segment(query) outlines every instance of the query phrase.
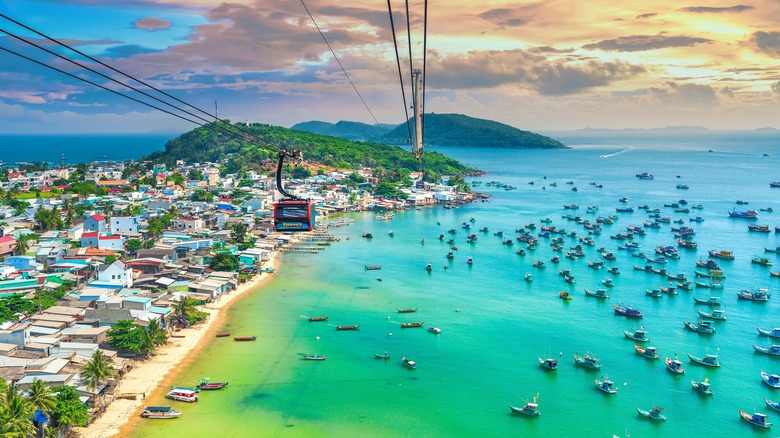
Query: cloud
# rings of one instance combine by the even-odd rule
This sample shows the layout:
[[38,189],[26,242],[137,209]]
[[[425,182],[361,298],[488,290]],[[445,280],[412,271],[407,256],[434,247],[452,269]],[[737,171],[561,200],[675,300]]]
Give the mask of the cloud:
[[112,58],[127,58],[135,55],[142,54],[155,53],[160,51],[158,50],[144,47],[140,45],[134,44],[127,44],[123,45],[115,46],[107,48],[104,52],[106,55]]
[[534,47],[528,50],[533,53],[571,53],[575,50],[571,48],[563,49],[559,49],[549,46],[540,46],[538,47]]
[[500,26],[517,27],[527,23],[527,20],[518,16],[517,9],[503,8],[497,8],[489,10],[478,15],[479,17],[496,24]]
[[711,109],[719,104],[718,91],[714,88],[710,86],[690,83],[680,84],[673,82],[665,82],[663,87],[653,87],[648,90],[648,99],[652,102],[660,106],[675,109]]
[[724,7],[707,7],[703,6],[693,7],[687,7],[679,9],[680,12],[699,13],[740,13],[744,11],[754,9],[754,6],[740,5],[734,5],[736,6]]
[[752,34],[750,38],[749,43],[754,49],[758,51],[774,57],[780,57],[780,32],[775,31],[769,32],[759,31]]
[[133,24],[136,28],[153,32],[158,30],[162,30],[170,28],[173,24],[172,22],[158,18],[154,17],[147,17],[133,22]]
[[643,14],[636,16],[636,19],[643,20],[643,19],[652,18],[658,15],[657,13],[646,13],[644,14]]
[[776,94],[780,94],[780,81],[779,81],[772,84],[771,87],[772,92]]
[[597,43],[583,45],[582,47],[586,49],[596,49],[608,51],[632,52],[653,50],[677,47],[691,47],[697,44],[710,43],[713,41],[708,39],[684,36],[668,36],[661,34],[657,35],[636,35],[601,41]]

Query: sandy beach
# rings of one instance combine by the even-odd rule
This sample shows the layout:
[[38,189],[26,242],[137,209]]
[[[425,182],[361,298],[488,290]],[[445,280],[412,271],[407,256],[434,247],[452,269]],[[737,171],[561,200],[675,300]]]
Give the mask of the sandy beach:
[[[212,303],[208,304],[203,310],[210,314],[209,318],[203,323],[189,329],[183,329],[179,334],[186,336],[182,338],[170,338],[169,344],[161,348],[148,360],[135,362],[131,371],[125,375],[117,389],[117,396],[128,395],[137,395],[134,399],[116,398],[96,421],[87,427],[74,429],[80,437],[101,438],[116,436],[140,419],[145,397],[156,395],[158,391],[163,391],[187,365],[199,353],[221,325],[227,312],[223,312],[248,292],[258,290],[276,274],[263,273]],[[272,267],[278,270],[279,264],[279,254],[273,252],[270,259],[263,268]]]

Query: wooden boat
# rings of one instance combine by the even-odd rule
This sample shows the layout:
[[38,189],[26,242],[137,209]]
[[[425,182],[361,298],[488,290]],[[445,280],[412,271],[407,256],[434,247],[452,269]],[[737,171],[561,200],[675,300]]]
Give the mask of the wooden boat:
[[542,359],[544,358],[538,357],[538,360],[540,364],[540,366],[546,369],[551,370],[557,370],[558,365],[558,361],[554,359],[550,358]]
[[397,312],[400,313],[413,313],[417,311],[417,308],[404,308],[402,309],[396,308]]
[[765,252],[775,253],[776,254],[780,254],[780,246],[778,246],[773,249],[772,248],[764,247]]
[[711,334],[715,333],[716,329],[711,324],[711,322],[707,321],[700,320],[696,324],[689,322],[684,322],[684,326],[693,331],[698,333],[705,334]]
[[250,336],[248,337],[234,337],[234,340],[237,341],[254,341],[256,340],[256,336]]
[[224,337],[229,337],[230,335],[230,333],[217,333],[216,336],[217,337],[219,338]]
[[694,281],[695,285],[698,287],[714,289],[723,289],[723,284],[721,283],[708,282]]
[[652,346],[642,347],[644,346],[634,345],[636,352],[646,358],[651,359],[656,359],[660,357],[660,354],[657,353],[657,348]]
[[566,301],[570,301],[572,298],[571,294],[569,292],[565,291],[562,291],[558,293],[559,298],[560,298]]
[[683,374],[685,371],[682,366],[682,362],[677,359],[672,359],[668,357],[665,359],[667,370],[675,374]]
[[525,273],[524,278],[525,281],[530,283],[531,281],[532,283],[533,279],[531,273]]
[[225,388],[228,384],[228,382],[219,382],[209,383],[205,381],[203,381],[197,386],[202,390],[217,390]]
[[302,359],[305,360],[326,360],[326,356],[324,355],[310,355],[301,353]]
[[367,238],[373,238],[373,234],[368,232],[364,232],[363,234],[362,232],[362,237]]
[[748,225],[748,231],[753,232],[757,232],[770,233],[771,231],[770,227],[767,225],[756,225],[750,224],[752,225]]
[[689,281],[684,281],[686,282],[676,282],[677,287],[682,290],[692,290],[694,286],[694,283]]
[[166,419],[177,418],[181,416],[182,412],[175,410],[168,406],[148,406],[150,407],[145,407],[141,415],[139,415],[143,418],[150,419]]
[[770,269],[770,276],[773,277],[780,277],[780,271],[771,271]]
[[379,354],[375,353],[374,356],[376,358],[385,360],[390,359],[390,355],[385,351],[383,354]]
[[766,422],[766,414],[756,412],[751,415],[739,409],[740,416],[746,421],[752,425],[763,428],[767,428],[771,427],[774,423]]
[[441,329],[433,326],[427,326],[428,331],[435,334],[439,334],[441,333]]
[[754,210],[738,211],[734,210],[728,212],[729,217],[733,218],[750,219],[758,219],[758,212]]
[[649,342],[650,340],[643,326],[640,325],[640,328],[636,330],[632,333],[626,330],[624,330],[625,337],[640,342]]
[[406,358],[402,356],[401,361],[402,359],[403,364],[407,366],[408,368],[412,369],[416,369],[417,365],[414,361],[409,360]]
[[193,403],[198,401],[198,397],[195,392],[196,391],[181,389],[173,389],[166,394],[166,397],[175,400]]
[[698,309],[697,312],[702,318],[714,320],[723,321],[727,320],[726,313],[725,315],[725,310],[721,309],[713,309],[711,313],[704,312]]
[[707,354],[701,358],[693,356],[688,353],[689,360],[694,363],[705,366],[714,367],[720,367],[720,363],[718,360],[718,356],[713,354]]
[[420,327],[424,324],[425,323],[422,321],[417,322],[401,323],[400,326],[402,328],[409,328],[416,327]]
[[643,410],[638,407],[636,409],[639,414],[652,420],[659,421],[667,421],[667,416],[661,414],[664,408],[660,407],[653,407],[650,411]]
[[528,403],[522,407],[517,407],[510,405],[511,412],[524,415],[529,416],[539,416],[540,412],[536,403]]
[[595,379],[595,383],[597,388],[605,393],[610,394],[616,394],[618,389],[614,387],[614,382],[608,379],[608,377],[603,377],[603,380]]
[[760,328],[757,327],[757,332],[758,330],[759,335],[767,336],[773,338],[780,338],[780,328],[774,328],[771,330],[764,330]]
[[776,402],[769,400],[766,398],[764,398],[765,403],[770,407],[778,411],[780,411],[780,402]]
[[593,369],[600,369],[602,364],[598,363],[599,359],[595,357],[590,355],[587,351],[584,356],[580,356],[575,353],[573,356],[576,363],[586,368]]
[[713,394],[712,390],[710,389],[710,385],[707,378],[703,381],[699,382],[692,380],[691,383],[693,389],[700,393],[705,395],[712,396]]
[[768,293],[768,289],[760,288],[755,291],[747,290],[743,290],[737,293],[739,299],[749,300],[753,301],[762,302],[767,302],[771,295]]
[[[710,297],[707,299],[702,299],[694,297],[694,302],[697,304],[704,304],[708,305],[712,307],[717,307],[721,306],[720,297]],[[780,333],[777,334],[780,335]]]
[[381,265],[365,265],[365,270],[379,270],[381,269]]
[[543,260],[542,262],[541,260],[539,261],[534,261],[532,262],[533,266],[540,269],[544,269],[545,268],[545,264]]
[[678,292],[675,287],[671,286],[666,287],[664,286],[659,286],[660,291],[669,295],[678,295]]
[[360,325],[338,325],[337,327],[336,325],[336,330],[340,330],[344,331],[349,330],[355,330],[359,329]]
[[310,322],[315,322],[326,321],[328,320],[328,316],[323,316],[319,317],[309,317],[308,320]]
[[780,377],[776,374],[772,374],[761,371],[761,376],[764,382],[769,386],[773,388],[780,388]]
[[663,296],[662,291],[659,289],[646,289],[646,295],[651,297],[658,298]]
[[753,347],[756,352],[775,356],[780,356],[780,345],[772,345],[769,347],[763,347],[753,344]]
[[666,273],[666,277],[670,280],[683,281],[687,281],[687,275],[683,272],[679,272],[679,271],[675,274]]
[[757,256],[753,256],[751,259],[751,263],[760,265],[761,266],[772,266],[772,263],[768,258],[764,257]]
[[617,305],[613,307],[615,314],[624,316],[629,317],[640,318],[644,317],[641,311],[635,308],[627,306],[619,306]]
[[193,387],[187,387],[175,386],[171,386],[171,389],[178,390],[182,390],[191,391],[197,393],[198,393],[202,390],[201,389],[199,386]]
[[610,297],[607,293],[606,289],[598,289],[594,291],[588,290],[590,289],[585,288],[584,290],[587,296],[596,297],[594,298],[606,299]]
[[709,249],[708,254],[712,257],[729,260],[733,260],[735,257],[733,253],[733,251],[719,250]]

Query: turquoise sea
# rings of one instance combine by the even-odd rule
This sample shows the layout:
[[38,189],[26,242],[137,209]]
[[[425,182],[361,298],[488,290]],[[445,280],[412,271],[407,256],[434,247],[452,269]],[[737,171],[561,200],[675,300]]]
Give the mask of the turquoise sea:
[[[746,221],[727,217],[738,199],[750,202],[741,209],[775,208],[775,213],[761,211],[757,224],[780,225],[780,189],[771,189],[768,182],[780,180],[779,138],[769,136],[624,138],[574,135],[560,138],[574,149],[554,151],[440,148],[443,153],[489,172],[474,189],[492,195],[492,199],[449,210],[439,207],[398,212],[391,221],[374,220],[376,213],[356,213],[350,226],[330,229],[342,239],[318,255],[286,254],[275,279],[260,292],[248,295],[229,310],[230,322],[219,329],[235,336],[257,335],[255,343],[238,343],[229,338],[214,339],[172,385],[190,385],[203,376],[230,383],[226,390],[203,394],[196,405],[148,398],[149,405],[172,405],[185,413],[180,420],[142,422],[131,431],[133,437],[209,436],[312,437],[366,436],[465,437],[508,436],[771,436],[739,419],[738,410],[767,412],[770,421],[780,422],[780,413],[764,405],[763,397],[780,401],[780,393],[761,382],[760,371],[780,373],[780,358],[756,354],[750,344],[771,345],[770,339],[757,336],[756,328],[780,327],[780,278],[769,277],[770,269],[780,269],[780,256],[765,253],[776,265],[768,269],[751,263],[750,258],[780,244],[776,233],[748,233]],[[649,219],[637,206],[645,204],[695,229],[699,250],[680,250],[681,257],[666,264],[668,272],[685,272],[692,281],[695,262],[712,249],[734,250],[736,260],[720,262],[727,277],[724,290],[698,289],[660,298],[646,297],[645,289],[669,284],[667,278],[632,269],[646,262],[621,251],[610,236]],[[524,257],[515,253],[521,244],[503,245],[495,230],[514,238],[516,228],[549,217],[554,225],[586,236],[584,227],[561,217],[570,213],[595,221],[596,216],[620,215],[615,224],[606,226],[582,259],[549,262],[555,254],[546,238]],[[729,321],[714,323],[718,332],[708,336],[685,330],[682,322],[698,320],[693,297],[721,296]],[[614,304],[634,305],[646,314],[641,322],[662,358],[656,361],[640,357],[622,331],[636,329],[638,322],[614,315]],[[648,255],[658,245],[676,245],[671,223],[636,238]],[[587,262],[602,259],[595,249],[602,246],[616,254],[620,276],[589,268]],[[738,290],[766,287],[775,295],[766,304],[736,300]],[[590,371],[575,365],[571,355],[588,351],[601,359],[602,371]],[[686,353],[701,356],[708,352],[720,355],[722,366],[714,370],[689,363]],[[521,406],[537,396],[541,415],[535,419],[510,413],[509,404]],[[635,407],[647,408],[664,406],[668,421],[657,424],[637,415]],[[586,297],[583,288],[597,289],[608,276],[615,282],[607,301]],[[607,395],[595,389],[594,380],[604,373],[619,386],[618,394]],[[683,361],[686,374],[676,377],[665,370],[664,357],[676,355]],[[680,199],[705,207],[684,215],[662,205]],[[690,381],[708,379],[715,395],[708,398],[692,390]],[[559,369],[553,373],[539,368],[537,355],[560,359]],[[478,242],[469,244],[461,224],[471,220]],[[557,270],[570,268],[577,278],[575,285],[565,283]],[[302,361],[300,353],[328,355],[326,361]],[[445,258],[451,246],[437,237],[455,238],[454,260]],[[634,213],[615,213],[625,195]],[[425,321],[423,328],[399,328],[399,322]],[[334,325],[361,324],[358,331],[336,331]],[[401,355],[418,362],[415,371],[402,366]],[[508,191],[484,183],[495,180],[518,188]],[[574,298],[567,303],[557,297],[560,290],[569,290]],[[326,316],[328,322],[309,323],[303,316]],[[655,180],[640,180],[634,176],[642,171],[654,174]],[[398,314],[396,308],[418,307],[417,313]],[[534,269],[532,260],[545,260],[547,269]],[[598,215],[585,213],[588,205],[599,205]],[[438,336],[425,330],[428,324],[442,329]],[[365,271],[364,265],[382,265],[381,271]],[[688,216],[703,216],[703,223],[688,222]],[[578,203],[578,211],[562,209],[568,203]],[[534,282],[524,282],[524,273],[532,272]],[[373,358],[386,350],[391,360]],[[566,236],[566,248],[580,242]],[[373,232],[374,239],[361,238],[362,232]],[[689,190],[676,189],[676,184],[688,184]]]

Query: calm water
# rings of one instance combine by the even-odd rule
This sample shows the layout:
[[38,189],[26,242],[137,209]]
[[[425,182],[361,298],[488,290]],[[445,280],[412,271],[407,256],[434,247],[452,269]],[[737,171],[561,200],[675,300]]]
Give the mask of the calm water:
[[66,163],[77,163],[110,160],[116,161],[137,160],[143,156],[156,151],[164,150],[165,143],[178,135],[174,134],[158,134],[138,135],[128,134],[126,135],[0,135],[0,161],[12,165],[17,162],[45,162],[58,165],[64,153]]
[[[226,390],[201,394],[201,402],[191,405],[159,399],[146,401],[152,405],[174,405],[185,413],[181,420],[142,423],[132,437],[209,436],[425,436],[677,436],[767,436],[739,419],[738,409],[764,411],[777,423],[780,415],[764,405],[763,398],[780,399],[760,378],[760,371],[780,372],[780,359],[754,353],[751,344],[770,345],[769,339],[757,337],[755,328],[780,326],[778,295],[761,305],[737,300],[737,290],[765,286],[777,295],[780,279],[770,277],[768,269],[750,263],[750,257],[780,243],[775,234],[747,233],[747,222],[726,217],[737,199],[749,200],[751,209],[774,207],[775,213],[761,212],[758,224],[780,225],[779,189],[770,189],[769,182],[780,180],[780,151],[767,138],[720,142],[710,139],[672,144],[668,139],[636,145],[621,139],[572,138],[562,140],[576,148],[565,151],[526,151],[441,148],[444,153],[491,172],[479,181],[495,180],[518,187],[510,191],[482,185],[476,189],[493,195],[493,199],[450,210],[436,208],[398,213],[392,221],[375,221],[372,213],[355,214],[352,226],[332,230],[342,239],[318,255],[287,255],[277,278],[259,293],[248,296],[230,310],[230,324],[219,329],[238,335],[257,335],[257,343],[237,343],[228,338],[215,339],[174,384],[187,385],[204,376],[231,383]],[[582,207],[575,214],[594,220],[584,206],[598,204],[601,216],[613,215],[623,195],[633,207],[645,204],[696,229],[699,251],[681,250],[682,257],[667,264],[669,272],[684,271],[692,280],[694,264],[710,248],[733,250],[737,260],[720,262],[728,278],[722,291],[699,289],[657,299],[645,297],[645,288],[669,284],[665,278],[631,269],[646,262],[619,250],[610,235],[647,220],[643,210],[623,214],[596,239],[596,247],[585,247],[586,257],[575,261],[562,257],[559,265],[549,262],[554,253],[545,239],[524,257],[514,254],[520,245],[506,246],[492,232],[502,230],[513,238],[515,228],[550,217],[555,225],[585,236],[584,227],[561,218],[563,204],[575,202]],[[639,357],[621,331],[635,329],[635,322],[613,314],[612,306],[622,302],[640,308],[645,314],[643,322],[662,359],[653,361]],[[721,296],[729,319],[715,324],[717,333],[708,337],[683,329],[683,321],[698,320],[692,297]],[[589,269],[586,262],[599,259],[598,246],[617,253],[621,275]],[[668,225],[637,239],[649,254],[655,246],[676,244]],[[662,205],[682,198],[705,207],[690,214],[703,216],[704,223],[689,223],[686,216]],[[602,360],[601,373],[574,366],[572,353],[590,351]],[[512,415],[507,405],[522,405],[537,395],[542,415],[536,419]],[[722,368],[711,369],[689,364],[685,353],[701,356],[708,351],[721,355]],[[615,280],[609,301],[585,297],[583,288],[596,289],[607,276]],[[647,408],[665,406],[669,420],[659,425],[637,415],[635,407]],[[620,388],[616,395],[608,396],[594,388],[594,379],[606,373]],[[666,371],[663,358],[678,354],[687,372],[676,377]],[[709,378],[715,397],[703,397],[691,389],[690,380]],[[538,366],[537,355],[560,358],[559,371],[547,373]],[[398,322],[421,321],[443,329],[437,336],[422,328],[400,329]],[[455,227],[455,260],[445,259],[450,246],[437,237]],[[460,224],[471,219],[479,240],[470,245]],[[578,282],[570,287],[557,273],[570,267]],[[299,353],[328,355],[324,362],[301,361]],[[401,354],[419,363],[413,371],[400,364]],[[335,325],[360,324],[360,331],[335,331]],[[556,296],[558,291],[570,290],[574,300],[565,303]],[[303,316],[330,316],[327,322],[309,323]],[[637,179],[633,174],[646,171],[657,176],[651,181]],[[418,307],[417,314],[397,314],[395,308]],[[546,260],[547,269],[534,269],[532,260]],[[386,350],[393,358],[386,361],[372,358]],[[382,265],[381,271],[364,271],[364,265]],[[533,272],[533,284],[522,280],[525,272]],[[361,232],[374,232],[374,239],[361,238]],[[472,268],[465,263],[468,255],[475,257]],[[566,248],[579,242],[567,236]],[[685,183],[690,190],[678,190],[674,186]],[[423,268],[433,260],[430,274]]]

